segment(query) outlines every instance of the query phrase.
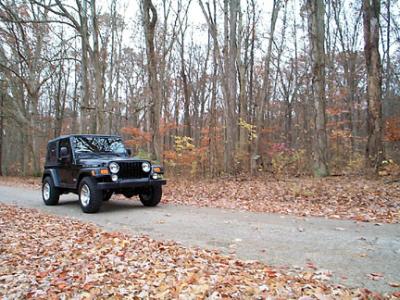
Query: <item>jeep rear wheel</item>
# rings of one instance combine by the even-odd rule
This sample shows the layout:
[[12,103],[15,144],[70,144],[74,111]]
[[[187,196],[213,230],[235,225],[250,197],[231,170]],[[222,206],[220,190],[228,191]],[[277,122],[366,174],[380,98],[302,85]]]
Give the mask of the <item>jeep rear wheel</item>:
[[83,212],[88,213],[94,213],[98,212],[100,208],[103,201],[103,192],[97,189],[97,185],[95,180],[90,177],[86,177],[81,180],[79,187],[79,195],[80,205]]
[[157,206],[161,199],[162,195],[162,190],[161,185],[156,185],[151,187],[144,193],[139,194],[140,201],[141,201],[144,206],[151,207]]
[[42,197],[45,204],[46,205],[57,205],[59,201],[60,192],[58,188],[55,187],[53,180],[51,177],[47,176],[43,181],[42,186]]

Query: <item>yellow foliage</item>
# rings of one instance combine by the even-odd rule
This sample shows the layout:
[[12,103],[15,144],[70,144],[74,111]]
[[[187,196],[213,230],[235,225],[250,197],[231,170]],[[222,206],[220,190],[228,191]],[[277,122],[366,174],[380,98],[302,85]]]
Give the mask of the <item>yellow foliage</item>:
[[280,175],[297,174],[302,173],[306,170],[304,169],[305,163],[305,149],[299,149],[299,150],[287,152],[283,152],[277,153],[272,156],[272,166],[273,170],[276,175]]
[[391,159],[390,159],[382,162],[382,166],[380,171],[380,175],[386,176],[391,175],[398,176],[400,173],[400,165],[395,162]]
[[248,133],[249,141],[251,141],[256,138],[257,138],[256,130],[256,126],[246,122],[246,121],[241,118],[239,118],[239,122],[238,124],[241,128],[245,129]]
[[175,136],[175,151],[179,153],[185,151],[190,151],[194,150],[195,146],[193,144],[193,139],[189,137],[185,136]]
[[194,175],[198,172],[201,165],[207,158],[207,147],[201,147],[197,148],[193,143],[193,139],[191,137],[183,136],[175,136],[174,139],[175,139],[174,150],[164,151],[164,161],[169,167],[173,167],[175,172],[180,173],[185,172],[188,174]]

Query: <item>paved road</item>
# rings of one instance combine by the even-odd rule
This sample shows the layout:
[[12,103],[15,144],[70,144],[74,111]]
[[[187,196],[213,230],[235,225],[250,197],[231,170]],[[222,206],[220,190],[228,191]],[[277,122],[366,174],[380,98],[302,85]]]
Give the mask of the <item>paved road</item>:
[[[75,194],[62,196],[60,205],[55,207],[47,207],[42,203],[40,191],[20,188],[0,186],[0,202],[39,209],[52,214],[73,217],[81,220],[94,222],[108,230],[126,231],[135,234],[147,234],[155,239],[174,240],[188,246],[198,246],[208,248],[217,248],[227,253],[234,251],[240,259],[257,259],[276,266],[288,265],[293,266],[304,266],[311,260],[318,268],[333,271],[334,281],[349,286],[366,287],[380,292],[395,291],[387,284],[391,282],[400,282],[400,224],[377,225],[368,223],[357,223],[350,221],[329,220],[321,218],[301,218],[262,213],[236,212],[221,209],[197,208],[187,206],[161,205],[155,208],[144,208],[139,201],[127,200],[112,200],[104,205],[100,213],[94,214],[82,214]],[[377,281],[371,280],[366,275],[371,273],[382,273],[385,277]]]

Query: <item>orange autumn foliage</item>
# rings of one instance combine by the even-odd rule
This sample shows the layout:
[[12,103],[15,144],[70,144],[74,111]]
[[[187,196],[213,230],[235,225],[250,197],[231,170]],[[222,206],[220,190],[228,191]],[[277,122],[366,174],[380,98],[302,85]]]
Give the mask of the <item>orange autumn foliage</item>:
[[385,124],[385,140],[392,142],[396,142],[400,141],[400,118],[396,117],[392,117],[387,120]]
[[127,134],[132,138],[127,140],[126,139],[126,144],[132,147],[137,148],[144,145],[149,142],[151,142],[151,134],[140,129],[141,128],[131,127],[125,127],[121,129],[122,133]]

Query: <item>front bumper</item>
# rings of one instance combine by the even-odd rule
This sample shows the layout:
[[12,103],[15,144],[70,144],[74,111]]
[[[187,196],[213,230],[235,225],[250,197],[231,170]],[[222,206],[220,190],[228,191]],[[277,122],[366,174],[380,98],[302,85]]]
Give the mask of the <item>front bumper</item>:
[[97,184],[97,188],[103,190],[125,189],[130,188],[136,188],[152,186],[159,185],[164,185],[166,184],[166,180],[155,180],[147,178],[143,178],[139,179],[119,179],[118,181],[114,182],[98,182]]

